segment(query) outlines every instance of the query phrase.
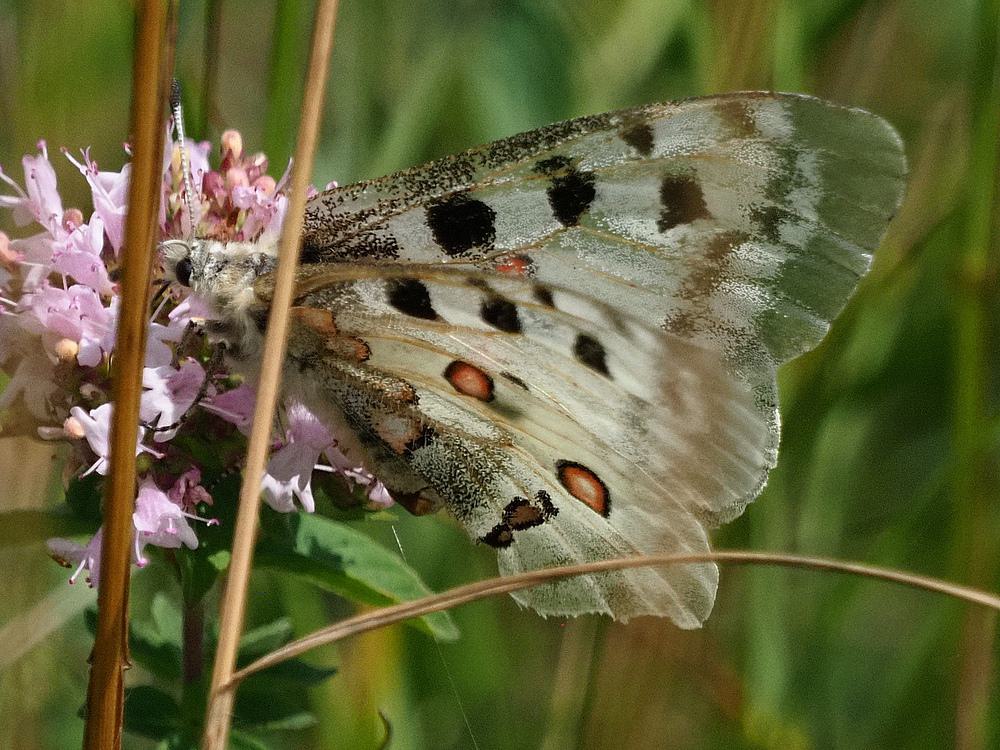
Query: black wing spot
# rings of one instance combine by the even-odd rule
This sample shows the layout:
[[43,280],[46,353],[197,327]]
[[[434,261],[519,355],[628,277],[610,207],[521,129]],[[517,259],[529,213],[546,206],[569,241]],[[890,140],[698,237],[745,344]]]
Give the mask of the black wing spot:
[[508,547],[513,543],[513,532],[508,525],[504,523],[499,523],[492,530],[480,538],[480,541],[496,549],[500,549]]
[[581,333],[577,336],[574,346],[573,353],[579,361],[591,369],[605,376],[611,377],[606,362],[606,351],[604,347],[598,340],[587,334]]
[[668,175],[663,178],[660,189],[661,213],[656,225],[662,233],[681,224],[688,224],[698,219],[710,217],[701,187],[696,178],[690,175]]
[[536,285],[534,288],[533,293],[536,300],[543,305],[550,308],[554,308],[555,307],[551,289],[541,285]]
[[449,256],[461,256],[476,248],[491,248],[496,237],[495,211],[483,202],[471,198],[465,193],[458,193],[427,207],[426,212],[427,223],[435,240]]
[[510,546],[514,540],[514,532],[523,530],[541,525],[558,514],[558,510],[552,501],[550,496],[545,490],[538,490],[534,503],[523,497],[517,496],[505,507],[501,517],[501,521],[497,524],[486,534],[480,537],[481,541],[495,548],[505,548]]
[[429,292],[426,286],[420,280],[409,278],[402,279],[390,279],[387,284],[387,295],[389,304],[398,311],[410,316],[430,320],[438,319],[438,315],[433,308]]
[[751,219],[759,224],[763,235],[768,241],[776,243],[781,241],[781,228],[783,223],[793,221],[794,216],[791,212],[778,206],[768,205],[754,205],[750,211]]
[[643,157],[648,157],[652,154],[654,143],[654,136],[652,128],[646,123],[638,123],[621,131],[621,137],[624,142],[633,148]]
[[534,171],[541,174],[550,175],[570,167],[571,165],[569,158],[562,156],[554,156],[549,158],[540,160],[534,164]]
[[579,221],[582,214],[588,210],[596,197],[595,178],[593,173],[572,169],[564,174],[554,176],[546,192],[553,213],[558,221],[565,226],[575,226]]
[[510,301],[500,297],[493,297],[483,301],[480,310],[481,318],[487,323],[497,329],[509,333],[519,333],[522,329],[516,305]]

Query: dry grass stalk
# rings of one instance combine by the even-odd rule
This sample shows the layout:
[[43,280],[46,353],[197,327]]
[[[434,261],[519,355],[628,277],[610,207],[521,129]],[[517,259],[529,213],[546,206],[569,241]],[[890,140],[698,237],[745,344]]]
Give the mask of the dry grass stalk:
[[489,597],[512,592],[571,576],[597,572],[649,566],[713,562],[741,565],[771,565],[850,574],[899,584],[942,594],[1000,611],[1000,596],[987,592],[934,578],[882,567],[818,557],[766,552],[731,550],[700,554],[636,556],[532,571],[511,576],[502,576],[457,587],[441,593],[363,613],[322,629],[290,643],[253,662],[233,675],[229,688],[255,673],[298,656],[314,648],[332,643],[354,635]]
[[132,516],[136,489],[135,447],[138,435],[139,411],[148,317],[148,302],[156,236],[155,232],[161,188],[165,109],[173,46],[168,43],[168,4],[162,0],[145,0],[139,5],[132,98],[131,133],[134,152],[122,259],[121,302],[115,349],[113,399],[115,407],[111,430],[110,468],[105,500],[97,626],[88,687],[84,750],[107,750],[121,747],[124,672],[129,666],[128,644],[128,599],[133,528]]
[[214,665],[202,745],[205,750],[222,750],[227,745],[234,692],[218,690],[231,681],[244,620],[246,597],[258,524],[260,483],[263,475],[284,357],[290,307],[306,200],[306,192],[313,164],[337,9],[337,0],[320,0],[317,6],[305,87],[302,119],[294,156],[294,166],[288,208],[279,246],[279,257],[273,301],[266,333],[254,417],[241,489],[231,560],[221,607],[219,640]]

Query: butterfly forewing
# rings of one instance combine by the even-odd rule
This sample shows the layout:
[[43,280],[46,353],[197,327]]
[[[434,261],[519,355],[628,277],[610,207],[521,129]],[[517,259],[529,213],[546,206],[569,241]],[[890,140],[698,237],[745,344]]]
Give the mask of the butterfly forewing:
[[[705,527],[732,518],[759,493],[778,448],[775,366],[818,342],[864,272],[902,194],[905,163],[899,138],[885,122],[868,113],[793,95],[748,93],[655,105],[556,124],[384,178],[321,193],[308,206],[293,338],[289,341],[291,387],[356,435],[355,449],[399,496],[446,504],[476,540],[497,548],[503,572],[626,555],[707,550]],[[685,627],[698,625],[712,608],[717,574],[713,565],[695,565],[659,570],[634,570],[560,582],[518,596],[543,613],[607,612],[621,619],[641,614],[666,614]],[[267,277],[256,288],[259,308],[269,304]]]

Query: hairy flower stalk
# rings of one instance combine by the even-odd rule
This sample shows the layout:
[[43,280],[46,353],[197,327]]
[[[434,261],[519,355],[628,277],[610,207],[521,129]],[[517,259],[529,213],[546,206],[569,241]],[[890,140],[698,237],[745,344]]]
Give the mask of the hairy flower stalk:
[[[116,272],[122,242],[130,168],[127,163],[118,171],[101,171],[86,149],[78,155],[63,153],[90,185],[93,207],[88,216],[79,208],[64,208],[46,144],[40,141],[37,154],[23,157],[23,186],[0,168],[0,207],[25,234],[14,238],[0,232],[0,369],[9,377],[0,396],[0,415],[5,432],[33,433],[42,438],[68,442],[75,476],[104,475],[108,472],[108,440],[112,411],[110,369],[118,312]],[[145,547],[198,548],[198,521],[212,523],[213,487],[202,485],[204,457],[211,456],[214,476],[240,468],[244,436],[254,409],[255,391],[222,367],[198,327],[214,314],[201,300],[172,291],[151,312],[140,408],[141,424],[136,449],[140,469],[134,523],[133,564],[146,565]],[[195,236],[226,241],[269,240],[278,236],[286,208],[285,177],[277,180],[267,174],[268,162],[264,154],[248,154],[237,131],[222,134],[219,163],[212,165],[210,143],[186,143],[195,189],[190,217],[183,191],[180,150],[176,144],[164,160],[160,228],[162,239],[190,236],[192,218]],[[274,448],[263,484],[263,498],[275,511],[315,510],[311,476],[316,469],[335,473],[362,489],[368,507],[381,508],[393,503],[384,486],[363,468],[351,465],[338,449],[335,434],[301,403],[288,402],[273,441]],[[98,585],[101,529],[87,542],[49,539],[49,552],[59,562],[74,569],[70,583],[85,573],[90,585]]]

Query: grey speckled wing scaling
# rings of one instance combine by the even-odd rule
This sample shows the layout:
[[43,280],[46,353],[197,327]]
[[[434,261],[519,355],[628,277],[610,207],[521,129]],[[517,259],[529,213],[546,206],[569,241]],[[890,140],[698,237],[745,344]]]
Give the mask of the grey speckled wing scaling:
[[[899,138],[883,119],[795,94],[746,93],[654,105],[552,125],[381,179],[327,191],[314,198],[307,210],[299,306],[330,310],[333,323],[301,328],[364,343],[366,357],[349,360],[352,373],[319,388],[313,399],[330,401],[348,426],[363,433],[361,450],[404,491],[417,491],[448,504],[474,537],[497,548],[503,572],[617,555],[707,549],[704,527],[733,518],[758,494],[775,459],[778,436],[775,366],[818,343],[865,269],[904,191],[905,160]],[[634,571],[592,577],[525,592],[517,598],[546,613],[666,614],[685,627],[706,618],[714,598],[716,570],[707,564],[670,571]],[[290,350],[306,360],[323,339],[306,332]],[[405,403],[383,395],[406,393]]]

